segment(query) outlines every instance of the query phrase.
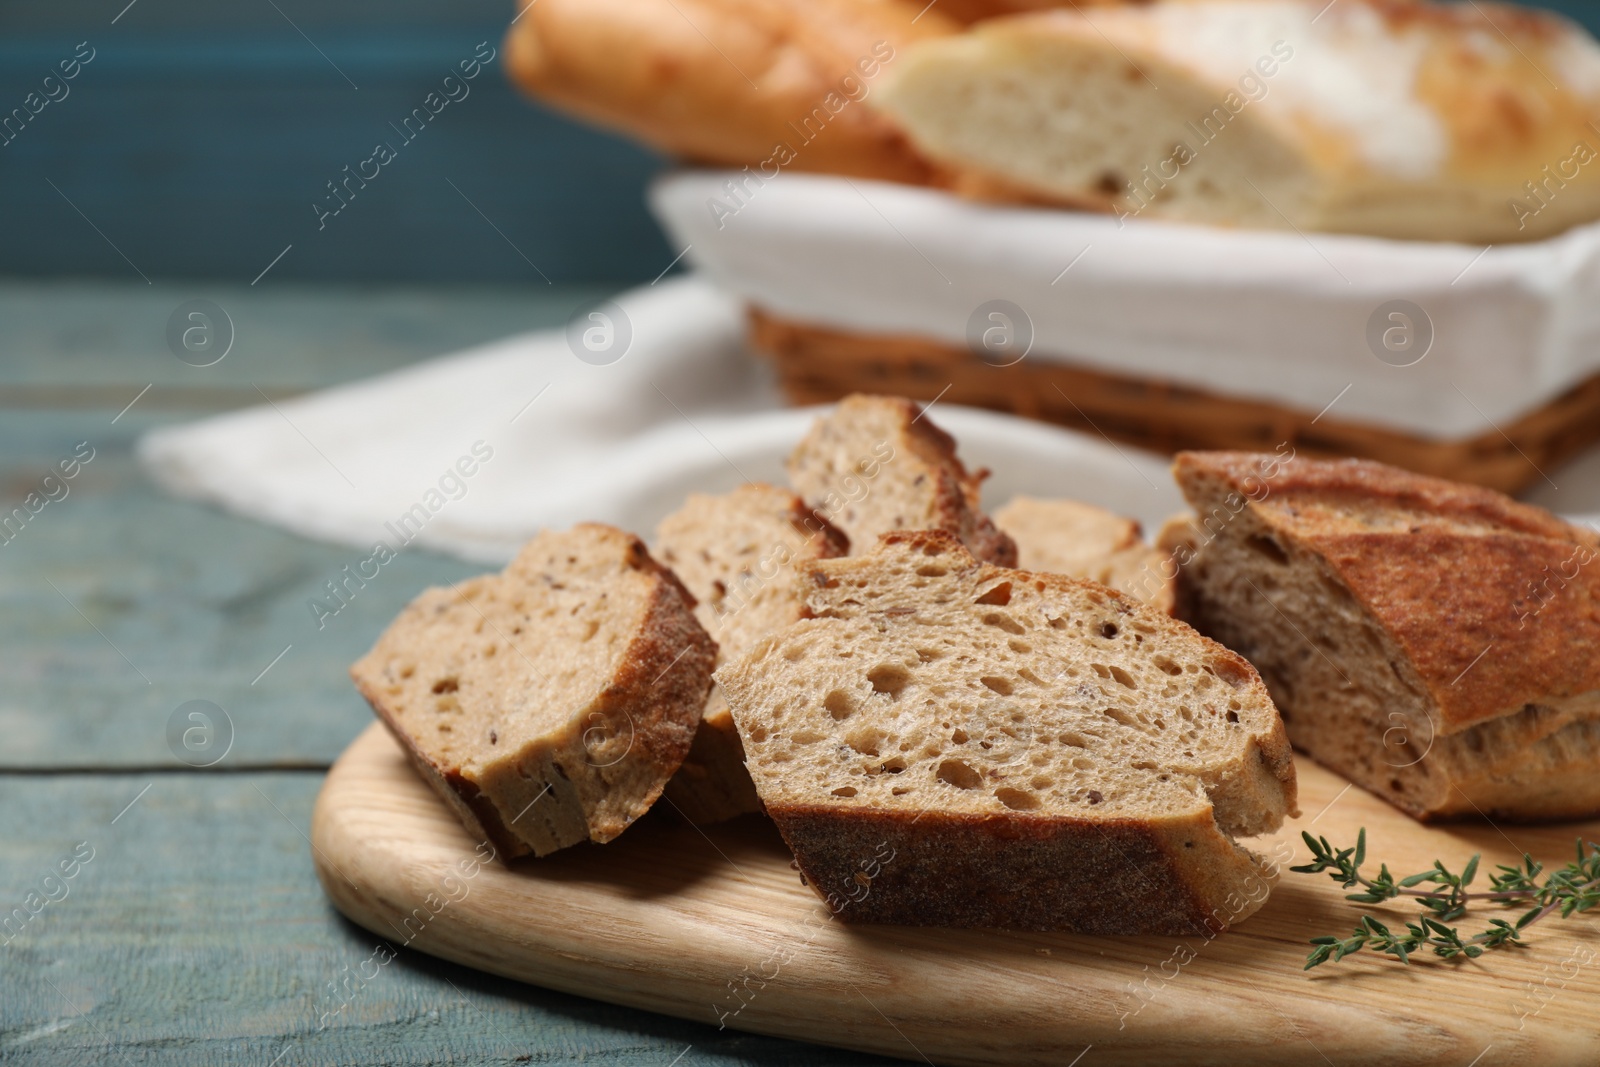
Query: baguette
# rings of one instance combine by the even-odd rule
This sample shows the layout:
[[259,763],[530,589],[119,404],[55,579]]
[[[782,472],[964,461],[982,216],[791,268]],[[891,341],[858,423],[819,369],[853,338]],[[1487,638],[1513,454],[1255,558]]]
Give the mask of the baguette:
[[649,808],[687,754],[710,686],[717,648],[693,615],[694,600],[669,570],[654,561],[638,538],[608,526],[586,523],[566,532],[543,532],[527,544],[504,572],[421,593],[350,670],[357,687],[408,753],[413,763],[473,834],[491,842],[501,856],[544,855],[584,840],[610,841]]
[[957,31],[958,24],[909,0],[540,0],[527,6],[508,34],[505,49],[507,69],[516,85],[552,107],[636,138],[662,151],[702,163],[751,168],[740,188],[744,196],[786,168],[912,183],[928,182],[933,169],[909,147],[899,128],[863,103],[908,44]]
[[1172,612],[1174,587],[1165,567],[1166,554],[1145,543],[1139,522],[1079,501],[1040,499],[1018,496],[994,514],[994,523],[1017,543],[1019,570],[1063,574],[1095,581],[1138,598],[1161,611]]
[[1093,582],[982,565],[948,532],[920,531],[887,534],[872,555],[816,562],[809,614],[717,671],[745,747],[754,784],[808,882],[846,921],[1173,935],[1216,932],[1243,920],[1265,901],[1273,874],[1231,838],[1270,832],[1295,810],[1295,773],[1283,727],[1262,682],[1246,661],[1170,617]]
[[998,17],[1066,7],[1077,8],[1091,8],[1117,6],[1126,3],[1140,3],[1144,0],[938,0],[938,8],[945,16],[962,23],[967,24]]
[[810,506],[844,532],[852,545],[871,548],[882,533],[903,529],[934,529],[947,531],[962,540],[978,559],[1010,567],[1016,563],[1016,545],[980,508],[980,487],[988,471],[969,472],[956,454],[956,441],[931,421],[920,406],[907,398],[852,394],[818,419],[786,461],[791,482]]
[[956,172],[955,186],[975,195],[1051,203],[1138,216],[1252,228],[1337,231],[1413,240],[1496,242],[1540,239],[1600,216],[1600,134],[1589,121],[1600,107],[1600,48],[1586,32],[1561,16],[1495,3],[1447,4],[1382,0],[1224,0],[1169,2],[1094,10],[1060,10],[987,21],[968,34],[916,44],[889,72],[874,102],[903,126],[920,152]]
[[[662,521],[656,535],[656,552],[699,601],[695,613],[704,629],[718,641],[718,664],[741,654],[757,640],[800,618],[805,602],[802,580],[812,562],[846,554],[849,545],[843,534],[808,509],[796,494],[769,485],[747,484],[724,496],[692,495],[680,509]],[[690,821],[707,824],[762,809],[745,765],[743,749],[720,686],[712,688],[690,751],[663,794]]]
[[1600,813],[1600,606],[1600,536],[1489,490],[1433,479],[1367,461],[1324,461],[1230,453],[1182,453],[1174,463],[1177,480],[1198,514],[1185,536],[1173,531],[1179,554],[1179,610],[1193,625],[1252,660],[1276,698],[1295,747],[1420,820],[1476,815],[1513,820],[1584,818]]

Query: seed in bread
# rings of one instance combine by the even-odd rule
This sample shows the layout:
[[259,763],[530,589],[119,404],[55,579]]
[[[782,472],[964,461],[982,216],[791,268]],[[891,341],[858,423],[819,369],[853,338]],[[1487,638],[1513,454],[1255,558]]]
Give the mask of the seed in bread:
[[1274,831],[1295,808],[1295,775],[1288,742],[1267,691],[1248,662],[1169,616],[1093,582],[982,565],[946,532],[890,533],[871,555],[817,562],[809,617],[781,631],[717,672],[742,737],[755,786],[807,879],[844,920],[919,925],[989,926],[1096,933],[1201,933],[1226,928],[1253,913],[1266,898],[1272,874],[1232,838]]
[[[719,644],[719,663],[742,653],[762,637],[799,619],[805,604],[804,580],[813,561],[844,555],[849,547],[844,535],[810,510],[793,491],[753,482],[721,496],[693,494],[678,511],[664,519],[657,530],[655,552],[662,562],[671,567],[698,601],[696,617]],[[689,819],[705,824],[760,810],[760,803],[744,765],[744,754],[722,691],[713,687],[688,757],[668,785],[664,795]]]
[[1252,660],[1273,692],[1295,747],[1421,820],[1465,815],[1526,820],[1590,817],[1600,808],[1600,536],[1492,491],[1427,477],[1364,460],[1325,461],[1236,453],[1182,453],[1175,462],[1175,476],[1198,515],[1180,539],[1179,610],[1200,629]]
[[1059,10],[986,21],[969,32],[911,46],[878,89],[875,104],[900,122],[919,151],[957,172],[956,185],[977,195],[1093,208],[1128,217],[1164,218],[1258,229],[1349,232],[1412,240],[1495,242],[1541,239],[1600,216],[1600,173],[1591,118],[1600,108],[1600,47],[1583,29],[1559,15],[1503,4],[1328,0],[1165,1],[1094,10]]
[[543,532],[528,543],[503,572],[424,592],[405,609],[350,671],[357,686],[429,781],[475,835],[487,837],[506,858],[532,853],[541,856],[584,840],[609,842],[649,808],[688,752],[710,685],[717,647],[695,618],[693,598],[636,537],[608,526],[585,523],[565,532]]
[[1007,567],[1016,563],[1016,545],[980,508],[980,486],[988,471],[968,472],[956,453],[956,440],[934,424],[917,403],[902,397],[852,394],[819,418],[787,460],[790,481],[812,507],[843,531],[858,551],[871,548],[881,534],[896,530],[943,529],[960,539],[978,559]]
[[1018,496],[994,514],[995,524],[1015,541],[1018,551],[1017,568],[1030,571],[1061,574],[1092,580],[1134,596],[1160,610],[1170,612],[1174,601],[1166,554],[1145,543],[1139,522],[1079,501]]

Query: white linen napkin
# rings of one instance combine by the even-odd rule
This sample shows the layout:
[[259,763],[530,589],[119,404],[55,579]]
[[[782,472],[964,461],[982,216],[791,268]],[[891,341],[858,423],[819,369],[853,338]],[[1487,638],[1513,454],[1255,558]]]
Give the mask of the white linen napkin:
[[[525,334],[361,382],[151,432],[139,444],[140,457],[151,476],[165,489],[315,538],[366,548],[414,544],[490,563],[504,562],[537,530],[588,520],[612,523],[645,536],[692,491],[721,492],[748,480],[783,482],[782,462],[816,413],[784,408],[768,371],[742,350],[742,307],[703,279],[691,276],[624,293],[587,328],[632,334],[622,358],[601,364],[579,360],[564,330]],[[929,416],[958,438],[965,461],[995,471],[984,495],[992,507],[1021,492],[1083,499],[1138,518],[1152,529],[1183,505],[1160,456],[1013,416],[935,403]]]
[[935,189],[801,173],[765,178],[750,173],[690,170],[667,174],[651,189],[652,208],[692,262],[726,290],[791,319],[865,333],[908,334],[968,347],[989,323],[993,304],[1007,302],[1015,331],[1031,338],[1030,362],[1064,359],[1122,374],[1154,378],[1445,440],[1492,433],[1600,370],[1600,222],[1545,241],[1495,247],[1389,240],[1355,235],[1243,230],[1043,208],[978,204]]

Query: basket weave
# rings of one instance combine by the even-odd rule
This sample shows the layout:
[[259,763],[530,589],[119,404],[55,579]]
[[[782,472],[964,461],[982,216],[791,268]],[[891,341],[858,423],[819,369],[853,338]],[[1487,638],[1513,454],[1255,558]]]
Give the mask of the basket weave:
[[1003,368],[990,365],[963,348],[912,336],[859,334],[790,321],[752,307],[748,316],[750,346],[773,361],[787,396],[795,405],[828,402],[854,392],[893,394],[999,410],[1074,428],[1164,454],[1187,449],[1272,451],[1285,442],[1310,455],[1368,457],[1418,472],[1515,493],[1600,439],[1600,374],[1514,421],[1473,438],[1441,441],[1272,404],[1159,381],[1043,360],[1024,360]]

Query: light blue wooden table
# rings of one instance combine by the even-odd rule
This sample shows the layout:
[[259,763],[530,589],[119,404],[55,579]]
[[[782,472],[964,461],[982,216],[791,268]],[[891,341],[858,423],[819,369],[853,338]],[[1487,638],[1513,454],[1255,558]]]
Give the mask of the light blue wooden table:
[[[95,457],[0,550],[0,922],[12,918],[0,935],[0,1063],[201,1065],[601,1063],[662,1067],[740,1063],[823,1064],[880,1062],[864,1056],[726,1031],[526,987],[406,951],[337,1018],[319,1030],[318,996],[373,952],[374,936],[344,921],[325,900],[312,871],[306,832],[324,769],[372,717],[344,673],[396,610],[422,585],[474,573],[472,565],[411,550],[320,634],[306,624],[306,598],[349,552],[163,496],[144,480],[129,450],[146,428],[259,401],[363,377],[474,342],[560,322],[595,289],[291,289],[8,282],[0,286],[0,514],[23,502],[60,460],[88,441]],[[225,361],[201,373],[175,359],[162,339],[168,313],[192,296],[221,303],[237,322],[238,342]],[[189,700],[209,700],[225,710],[235,729],[231,750],[216,766],[196,770],[175,758],[167,736],[170,715]]]

